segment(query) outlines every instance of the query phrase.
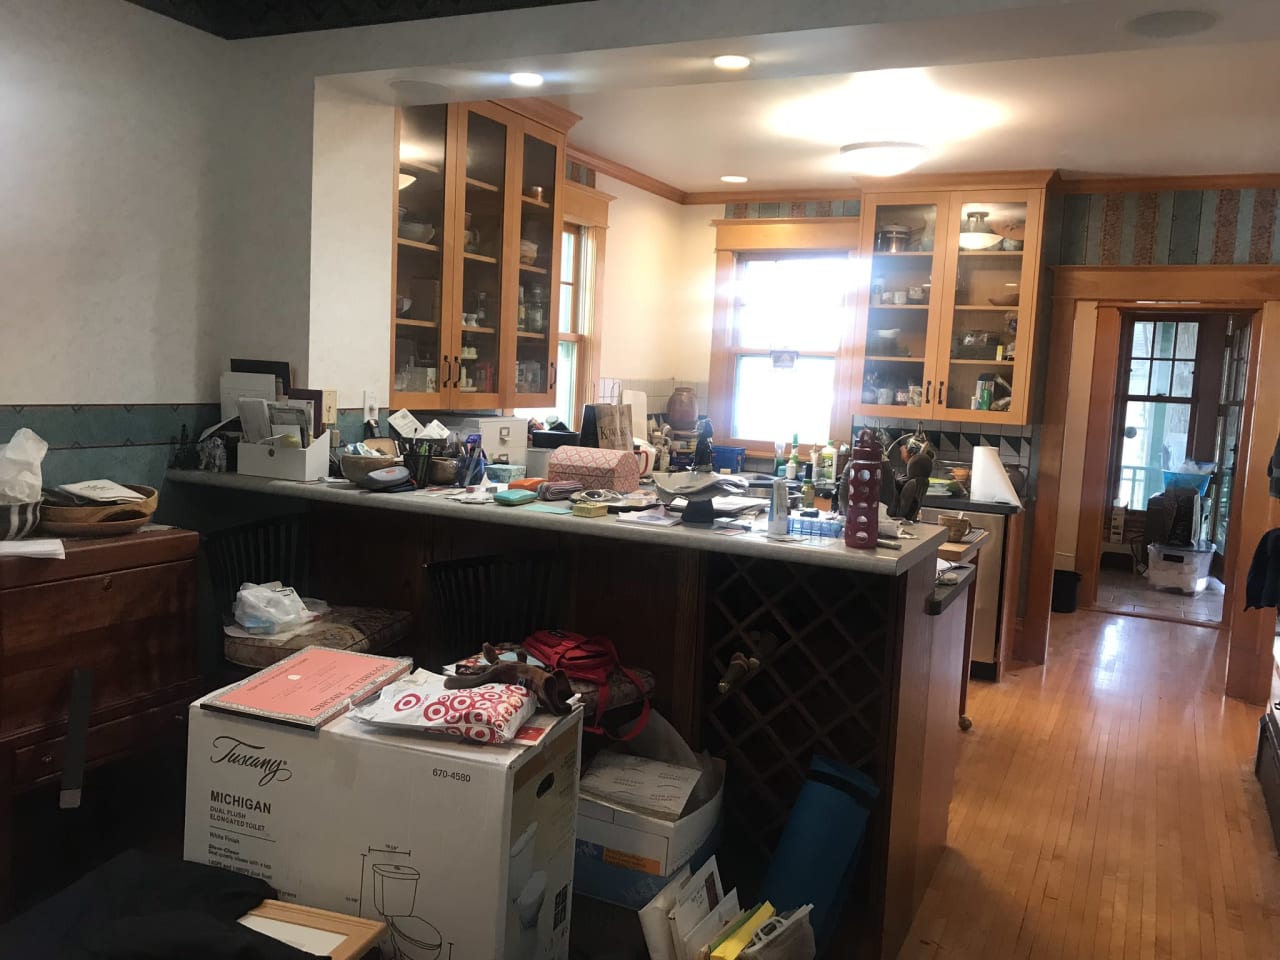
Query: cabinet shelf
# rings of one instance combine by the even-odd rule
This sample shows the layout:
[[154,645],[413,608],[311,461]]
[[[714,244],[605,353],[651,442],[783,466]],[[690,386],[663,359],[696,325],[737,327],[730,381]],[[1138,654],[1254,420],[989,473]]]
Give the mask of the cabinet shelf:
[[977,250],[973,251],[965,250],[960,250],[957,254],[961,257],[1022,257],[1024,251],[984,250]]
[[441,248],[436,244],[427,243],[416,241],[401,237],[397,237],[397,245],[426,251],[439,252]]
[[403,160],[398,164],[401,171],[420,176],[425,175],[430,175],[439,176],[442,172],[442,168],[436,165],[420,161],[407,161]]
[[882,355],[864,355],[864,361],[889,362],[924,363],[924,357],[910,357]]
[[977,312],[1007,312],[1020,309],[1018,304],[1008,306],[980,305],[966,305],[957,304],[952,307],[955,311]]
[[436,321],[429,321],[412,319],[410,318],[396,317],[393,322],[398,325],[404,325],[422,328],[437,329],[441,325]]
[[498,263],[498,258],[471,252],[464,252],[463,255],[464,260],[467,260],[494,265]]
[[473,178],[467,177],[465,181],[466,186],[489,192],[497,193],[501,190],[498,186]]
[[517,331],[517,338],[521,339],[545,341],[547,338],[547,334],[543,333],[537,333],[525,331]]
[[522,263],[520,266],[520,271],[546,275],[548,272],[547,268],[535,266],[535,265]]
[[877,310],[920,311],[927,311],[930,305],[926,304],[875,304],[871,305],[871,309]]
[[459,328],[463,334],[494,334],[497,332],[496,328],[486,327],[468,326],[464,325]]
[[872,256],[876,259],[886,259],[915,258],[926,257],[930,258],[934,256],[934,251],[905,251],[901,252],[874,252]]
[[534,198],[522,195],[522,203],[526,205],[543,209],[550,209],[551,205],[546,201],[534,199]]
[[948,362],[954,365],[995,366],[1013,366],[1016,360],[983,360],[963,358],[951,358]]

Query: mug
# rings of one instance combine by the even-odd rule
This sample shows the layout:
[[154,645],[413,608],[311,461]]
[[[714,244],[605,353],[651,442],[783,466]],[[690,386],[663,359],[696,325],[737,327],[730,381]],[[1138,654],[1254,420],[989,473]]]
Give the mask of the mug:
[[893,405],[895,396],[895,392],[893,388],[882,387],[877,390],[877,403],[883,405]]
[[961,542],[973,531],[973,526],[970,520],[964,517],[943,515],[938,517],[938,523],[948,529],[948,541],[953,542]]
[[642,477],[650,475],[652,471],[655,450],[647,444],[636,444],[634,448],[634,453],[636,457],[639,469],[639,475]]

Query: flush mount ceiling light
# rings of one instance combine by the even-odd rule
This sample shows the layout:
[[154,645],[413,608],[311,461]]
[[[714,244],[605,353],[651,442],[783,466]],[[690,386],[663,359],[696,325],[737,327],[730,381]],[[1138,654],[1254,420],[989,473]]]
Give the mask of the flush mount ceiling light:
[[1001,243],[1002,239],[986,222],[989,213],[985,211],[971,211],[966,217],[958,238],[959,246],[965,250],[984,250],[989,249]]
[[723,182],[733,184],[740,184],[748,182],[748,177],[737,175],[726,175],[719,178]]
[[532,88],[541,86],[544,81],[543,76],[539,74],[530,72],[517,72],[509,75],[509,81],[515,86]]
[[1124,29],[1132,34],[1146,38],[1165,39],[1189,36],[1208,31],[1218,23],[1219,16],[1211,11],[1195,9],[1169,9],[1149,12],[1124,22]]
[[922,163],[928,155],[928,148],[921,144],[902,141],[869,141],[847,144],[840,148],[841,159],[844,166],[856,174],[875,177],[887,177],[907,172]]
[[399,173],[399,189],[403,190],[415,182],[417,178],[411,174],[403,173]]
[[750,58],[742,55],[721,55],[715,57],[712,62],[715,67],[722,70],[731,71],[738,71],[743,70],[750,66],[752,62]]

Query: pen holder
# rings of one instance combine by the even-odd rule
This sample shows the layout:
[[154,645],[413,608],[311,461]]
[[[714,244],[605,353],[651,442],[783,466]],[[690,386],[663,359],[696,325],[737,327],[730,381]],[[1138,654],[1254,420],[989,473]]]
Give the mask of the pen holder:
[[431,485],[431,477],[433,458],[429,448],[426,452],[420,453],[412,452],[404,454],[404,465],[408,471],[413,482],[419,489]]

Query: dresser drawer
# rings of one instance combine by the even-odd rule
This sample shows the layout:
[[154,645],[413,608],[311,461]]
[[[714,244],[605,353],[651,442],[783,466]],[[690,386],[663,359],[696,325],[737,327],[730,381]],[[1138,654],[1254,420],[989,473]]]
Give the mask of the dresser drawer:
[[[178,738],[186,728],[188,703],[179,701],[91,727],[87,730],[86,747],[86,765],[92,765],[126,754],[153,747],[164,737]],[[12,767],[13,789],[19,789],[32,786],[59,776],[62,770],[66,738],[59,737],[13,751]]]
[[196,565],[192,559],[0,591],[0,736],[66,719],[72,670],[83,667],[92,671],[92,705],[94,713],[193,679],[197,674],[195,609]]

